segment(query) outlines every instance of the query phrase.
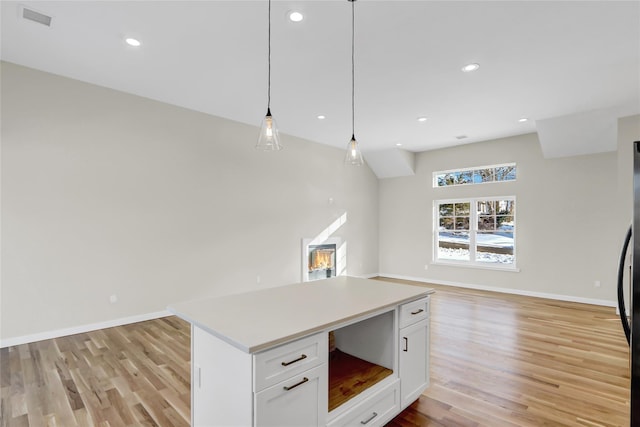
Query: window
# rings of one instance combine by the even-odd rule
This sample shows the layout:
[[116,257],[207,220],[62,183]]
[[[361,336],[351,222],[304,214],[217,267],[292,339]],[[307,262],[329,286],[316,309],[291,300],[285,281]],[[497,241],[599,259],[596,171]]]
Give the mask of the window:
[[434,261],[439,261],[464,265],[489,266],[515,269],[515,197],[509,197],[444,200],[434,202],[436,231],[434,250]]
[[495,182],[512,181],[516,179],[516,163],[502,165],[484,166],[474,168],[433,172],[433,187],[441,187],[461,185],[477,184]]

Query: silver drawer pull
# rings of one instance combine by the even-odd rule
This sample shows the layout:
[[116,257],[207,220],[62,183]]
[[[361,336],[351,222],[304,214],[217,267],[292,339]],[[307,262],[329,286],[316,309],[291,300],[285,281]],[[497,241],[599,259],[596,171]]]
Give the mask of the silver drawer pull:
[[424,309],[420,309],[414,312],[411,312],[411,315],[415,315],[420,313],[424,311]]
[[298,358],[289,362],[281,362],[282,366],[288,366],[292,364],[307,358],[308,357],[304,354],[303,354]]
[[283,386],[284,390],[288,391],[293,389],[309,381],[310,380],[306,377],[304,377],[301,381],[291,386]]
[[372,415],[369,419],[359,422],[363,425],[365,425],[367,424],[375,418],[378,414],[375,412],[374,411]]

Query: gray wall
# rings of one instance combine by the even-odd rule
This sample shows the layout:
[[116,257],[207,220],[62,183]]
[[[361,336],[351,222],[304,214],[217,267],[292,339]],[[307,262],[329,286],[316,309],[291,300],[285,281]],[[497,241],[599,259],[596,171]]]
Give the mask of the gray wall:
[[[624,235],[630,223],[631,178],[630,151],[631,142],[640,138],[640,117],[636,116],[619,121],[619,152],[552,159],[543,158],[537,136],[532,134],[420,153],[416,157],[416,176],[380,180],[380,273],[385,275],[476,287],[495,288],[527,294],[550,294],[600,302],[614,301],[618,258]],[[516,195],[517,239],[517,272],[446,266],[432,263],[433,243],[433,200],[485,196],[507,196]],[[436,171],[504,163],[517,162],[517,181],[513,182],[442,188],[432,188],[432,172]],[[595,281],[600,281],[601,287],[595,287]]]
[[[257,128],[2,62],[2,225],[2,265],[0,291],[0,336],[3,340],[159,312],[172,302],[296,282],[301,279],[301,238],[315,236],[346,212],[348,221],[333,234],[347,241],[349,275],[385,274],[428,281],[564,296],[603,302],[614,301],[617,259],[624,234],[631,220],[631,141],[640,139],[640,115],[620,120],[618,152],[558,159],[543,159],[536,135],[527,135],[416,154],[416,176],[378,180],[368,168],[344,168],[343,151],[284,135],[285,150],[275,154],[254,151]],[[519,273],[432,265],[432,200],[486,195],[515,195],[517,199],[517,253]],[[509,162],[518,163],[518,181],[511,183],[432,189],[432,171]],[[119,302],[110,304],[109,295],[118,294]]]
[[[172,302],[297,282],[301,279],[301,238],[314,237],[346,212],[348,221],[334,233],[347,242],[347,272],[352,275],[370,275],[378,272],[378,181],[368,167],[352,168],[343,166],[343,151],[284,135],[285,150],[273,154],[255,151],[258,128],[2,62],[2,267],[0,337],[6,339],[162,311]],[[115,293],[120,301],[112,305],[108,298]]]
[[631,224],[633,212],[633,141],[640,141],[640,115],[619,119],[618,126],[618,148],[617,152],[618,164],[618,179],[617,183],[618,195],[621,205],[621,209],[622,221],[628,225]]

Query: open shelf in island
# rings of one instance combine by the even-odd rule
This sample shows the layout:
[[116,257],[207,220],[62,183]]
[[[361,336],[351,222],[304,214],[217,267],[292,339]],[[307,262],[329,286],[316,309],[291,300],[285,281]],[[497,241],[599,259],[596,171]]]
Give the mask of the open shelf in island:
[[381,381],[385,378],[393,374],[392,370],[379,365],[374,364],[336,349],[329,354],[329,391],[328,408],[329,412],[335,409],[357,395]]

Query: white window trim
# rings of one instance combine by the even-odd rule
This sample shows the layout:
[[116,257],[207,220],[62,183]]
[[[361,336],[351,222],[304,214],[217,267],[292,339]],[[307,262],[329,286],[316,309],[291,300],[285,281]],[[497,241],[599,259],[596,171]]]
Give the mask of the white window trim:
[[[441,199],[433,201],[433,218],[432,241],[433,245],[432,256],[432,264],[460,267],[465,267],[498,270],[513,271],[518,272],[517,263],[517,230],[518,226],[517,215],[517,202],[516,205],[516,211],[513,216],[515,225],[513,232],[514,248],[514,262],[511,264],[495,264],[480,262],[476,261],[476,245],[477,223],[477,211],[475,207],[478,201],[496,200],[511,200],[516,202],[516,196],[489,196],[485,197],[475,197],[452,199]],[[470,202],[469,233],[469,261],[464,261],[444,260],[438,259],[439,239],[439,212],[438,205],[442,204],[457,203],[465,203]]]
[[439,171],[434,171],[432,174],[432,188],[447,188],[464,186],[475,185],[493,184],[500,183],[513,182],[517,181],[517,171],[516,176],[513,180],[501,181],[495,181],[481,182],[477,183],[473,182],[444,186],[438,186],[437,176],[443,174],[458,172],[474,171],[473,170],[494,168],[513,166],[517,168],[516,163],[505,163],[501,164],[487,165],[465,168],[461,168]]
[[439,260],[435,259],[429,264],[440,266],[448,266],[460,268],[467,268],[487,270],[501,271],[512,272],[520,272],[520,268],[516,267],[515,263],[510,265],[497,264],[481,263],[477,262],[471,263],[471,261],[462,262],[443,260]]

